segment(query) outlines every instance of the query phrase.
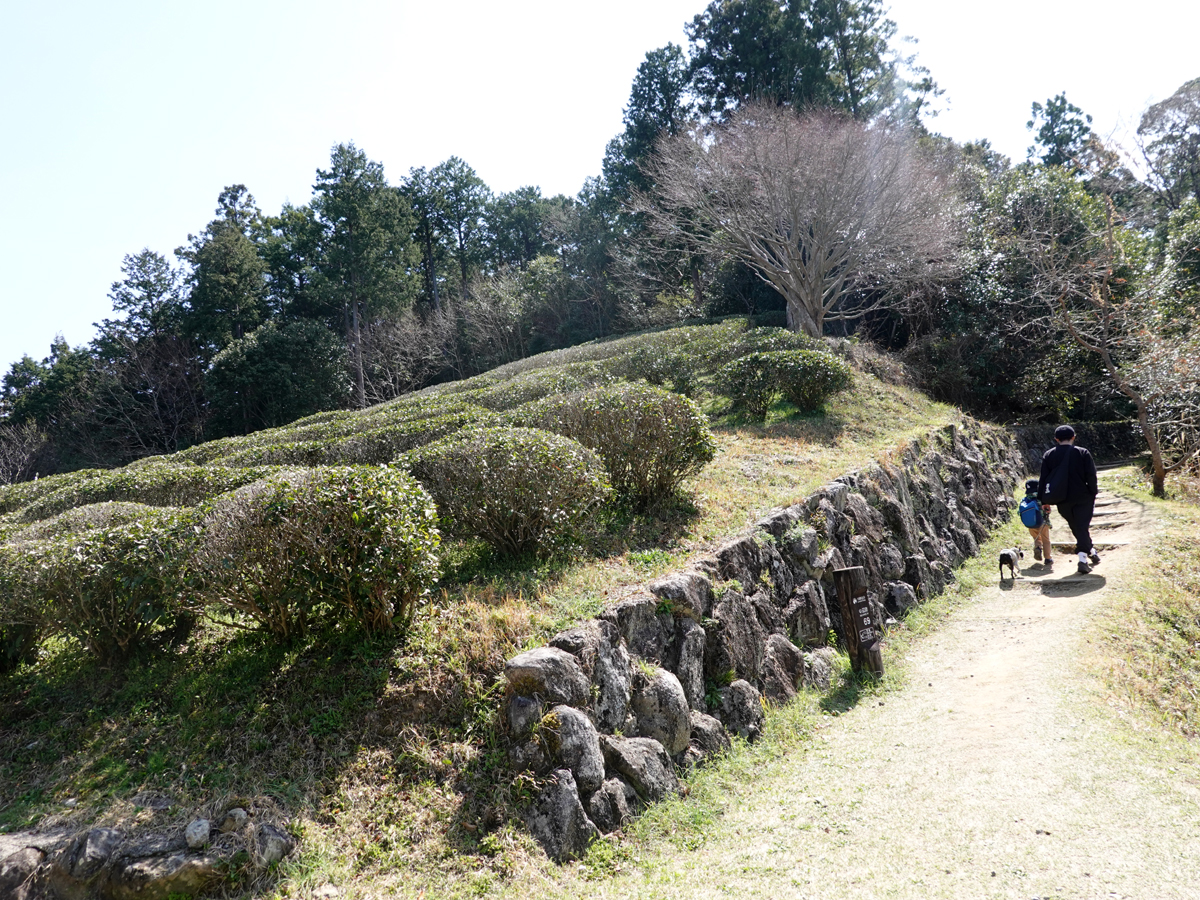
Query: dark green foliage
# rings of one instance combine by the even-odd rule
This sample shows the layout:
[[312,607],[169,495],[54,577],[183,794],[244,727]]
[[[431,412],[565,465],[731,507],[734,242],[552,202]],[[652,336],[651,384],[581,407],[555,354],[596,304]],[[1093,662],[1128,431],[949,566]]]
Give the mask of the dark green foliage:
[[761,358],[774,374],[774,380],[784,399],[802,411],[811,412],[819,410],[830,395],[851,385],[851,368],[846,362],[829,353],[807,350],[786,350],[761,354]]
[[1031,118],[1027,123],[1027,128],[1032,131],[1036,128],[1034,146],[1028,149],[1031,160],[1036,154],[1044,165],[1065,167],[1071,169],[1079,169],[1086,144],[1093,133],[1090,127],[1093,118],[1066,100],[1064,92],[1055,97],[1047,100],[1045,105],[1035,102],[1031,106]]
[[779,390],[772,367],[768,363],[765,353],[752,352],[725,365],[717,371],[714,380],[714,390],[731,401],[733,411],[743,411],[758,420],[764,419],[769,408],[779,396]]
[[704,415],[690,399],[651,385],[624,384],[547,398],[515,410],[516,422],[568,436],[595,451],[603,461],[616,494],[637,506],[645,507],[666,499],[677,490],[682,480],[699,472],[715,455],[715,444]]
[[508,410],[543,397],[575,391],[597,385],[610,384],[618,379],[607,365],[595,362],[574,362],[552,368],[540,369],[522,374],[482,391],[472,399],[480,405],[496,411]]
[[268,427],[280,426],[306,415],[343,406],[349,400],[350,386],[345,375],[347,366],[344,347],[337,335],[312,320],[300,320],[285,325],[267,324],[228,346],[214,359],[206,385],[211,409],[210,432],[216,436],[242,434]]
[[499,416],[482,407],[472,407],[462,411],[440,416],[417,417],[406,420],[400,419],[394,424],[337,438],[269,444],[255,444],[219,459],[220,464],[229,467],[275,465],[301,466],[379,464],[390,462],[400,453],[432,442],[468,426],[483,426],[504,424]]
[[51,541],[16,545],[17,554],[32,562],[18,577],[26,611],[40,611],[47,631],[75,638],[102,662],[120,660],[137,648],[153,631],[189,613],[185,581],[186,566],[195,532],[196,513],[156,509],[142,518],[112,527],[92,529],[78,534],[66,534]]
[[11,671],[24,662],[32,661],[36,656],[37,645],[46,628],[45,609],[38,596],[34,582],[36,575],[36,556],[25,548],[0,543],[0,675]]
[[266,317],[267,266],[248,233],[259,225],[261,214],[245,185],[226,186],[219,198],[217,212],[219,217],[211,222],[198,237],[189,235],[190,246],[180,251],[180,256],[192,265],[191,282],[185,326],[187,334],[202,348],[206,360],[233,341],[240,339],[260,325]]
[[407,626],[417,606],[436,580],[438,537],[435,510],[427,493],[406,473],[382,467],[330,467],[280,474],[257,482],[214,501],[205,518],[197,563],[208,600],[250,617],[283,641],[304,635],[315,616],[349,620],[376,632]]
[[70,509],[110,501],[125,501],[159,507],[176,507],[191,506],[261,478],[269,471],[265,469],[158,465],[135,469],[105,470],[86,470],[41,480],[33,484],[41,491],[19,491],[16,496],[30,498],[13,518],[23,522],[39,521]]
[[434,498],[446,528],[455,535],[480,538],[502,554],[517,556],[536,551],[546,555],[565,548],[574,540],[590,512],[606,500],[612,491],[599,456],[572,439],[540,430],[521,428],[468,429],[397,458],[396,464],[409,469]]
[[[889,43],[896,34],[896,25],[885,16],[883,5],[873,0],[715,0],[686,27],[692,56],[692,86],[704,114],[719,116],[744,103],[754,101],[793,106],[838,108],[864,121],[899,102],[898,113],[919,108],[922,97],[935,89],[927,78],[912,84],[901,79]],[[912,97],[897,96],[909,90],[916,94]]]

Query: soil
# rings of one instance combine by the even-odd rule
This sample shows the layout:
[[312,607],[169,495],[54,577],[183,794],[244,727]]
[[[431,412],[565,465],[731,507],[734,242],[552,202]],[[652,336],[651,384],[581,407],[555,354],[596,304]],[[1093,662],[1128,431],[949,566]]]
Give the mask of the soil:
[[[600,882],[574,882],[570,893],[605,897],[940,898],[1146,898],[1200,898],[1200,747],[1118,716],[1088,666],[1098,649],[1088,623],[1134,567],[1152,563],[1156,521],[1144,505],[1101,492],[1093,534],[1103,559],[1091,574],[1077,575],[1072,543],[1058,547],[1052,571],[1034,560],[1029,545],[1018,578],[998,580],[908,654],[905,687],[823,721],[813,748],[778,761],[741,790],[700,850],[690,852],[665,845],[650,853],[635,870]],[[1054,538],[1072,541],[1062,519],[1054,516]]]

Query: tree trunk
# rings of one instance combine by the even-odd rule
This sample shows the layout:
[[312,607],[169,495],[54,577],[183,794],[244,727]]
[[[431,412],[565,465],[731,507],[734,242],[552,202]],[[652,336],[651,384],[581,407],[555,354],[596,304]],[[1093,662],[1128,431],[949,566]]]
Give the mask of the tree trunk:
[[1148,411],[1144,402],[1137,402],[1138,420],[1151,453],[1152,469],[1152,492],[1155,497],[1165,497],[1165,483],[1166,467],[1162,457],[1161,449],[1154,426],[1149,422]]
[[354,349],[354,361],[356,376],[356,405],[360,408],[366,407],[365,396],[365,383],[361,341],[361,326],[358,300],[352,300],[351,304],[353,341]]

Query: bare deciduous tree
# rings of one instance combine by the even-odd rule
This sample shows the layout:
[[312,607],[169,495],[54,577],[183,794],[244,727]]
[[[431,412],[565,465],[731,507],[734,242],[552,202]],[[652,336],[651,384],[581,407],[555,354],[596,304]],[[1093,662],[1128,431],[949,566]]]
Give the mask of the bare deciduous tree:
[[426,386],[438,372],[447,368],[455,369],[456,328],[453,313],[443,308],[424,317],[411,308],[392,315],[379,318],[363,330],[362,341],[365,398],[368,405],[383,402]]
[[31,478],[35,473],[36,460],[47,444],[47,436],[32,423],[27,423],[20,425],[0,424],[0,484],[11,484]]
[[[742,108],[732,120],[709,133],[695,131],[662,141],[648,166],[655,188],[653,195],[640,197],[637,205],[660,234],[674,242],[740,257],[786,298],[789,328],[815,336],[822,335],[825,320],[860,315],[868,308],[902,297],[909,287],[950,270],[959,231],[957,205],[948,175],[920,153],[910,133],[882,126],[868,126],[840,115],[752,105]],[[853,295],[871,299],[850,309],[846,301]]]
[[1166,322],[1155,302],[1155,278],[1163,276],[1146,268],[1126,246],[1138,237],[1123,231],[1111,197],[1089,198],[1081,193],[1075,209],[1051,205],[1027,219],[1021,247],[1035,274],[1031,290],[1080,347],[1098,355],[1114,389],[1132,402],[1151,456],[1153,492],[1162,497],[1166,475],[1188,464],[1200,450],[1200,348],[1197,337]]

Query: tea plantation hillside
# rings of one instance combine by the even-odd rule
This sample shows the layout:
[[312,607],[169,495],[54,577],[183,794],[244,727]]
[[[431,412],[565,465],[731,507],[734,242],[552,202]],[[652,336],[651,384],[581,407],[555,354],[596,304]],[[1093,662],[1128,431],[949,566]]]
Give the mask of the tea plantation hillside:
[[239,867],[230,892],[311,885],[332,869],[381,886],[400,876],[442,882],[468,872],[499,873],[528,842],[512,815],[528,788],[508,772],[495,716],[503,661],[516,651],[613,601],[774,507],[961,416],[904,386],[890,361],[849,343],[831,348],[785,331],[729,320],[630,336],[550,353],[364,410],[321,413],[280,428],[213,442],[116,470],[78,472],[0,488],[0,830],[100,824],[165,831],[236,804],[288,828],[300,847],[278,871]]

